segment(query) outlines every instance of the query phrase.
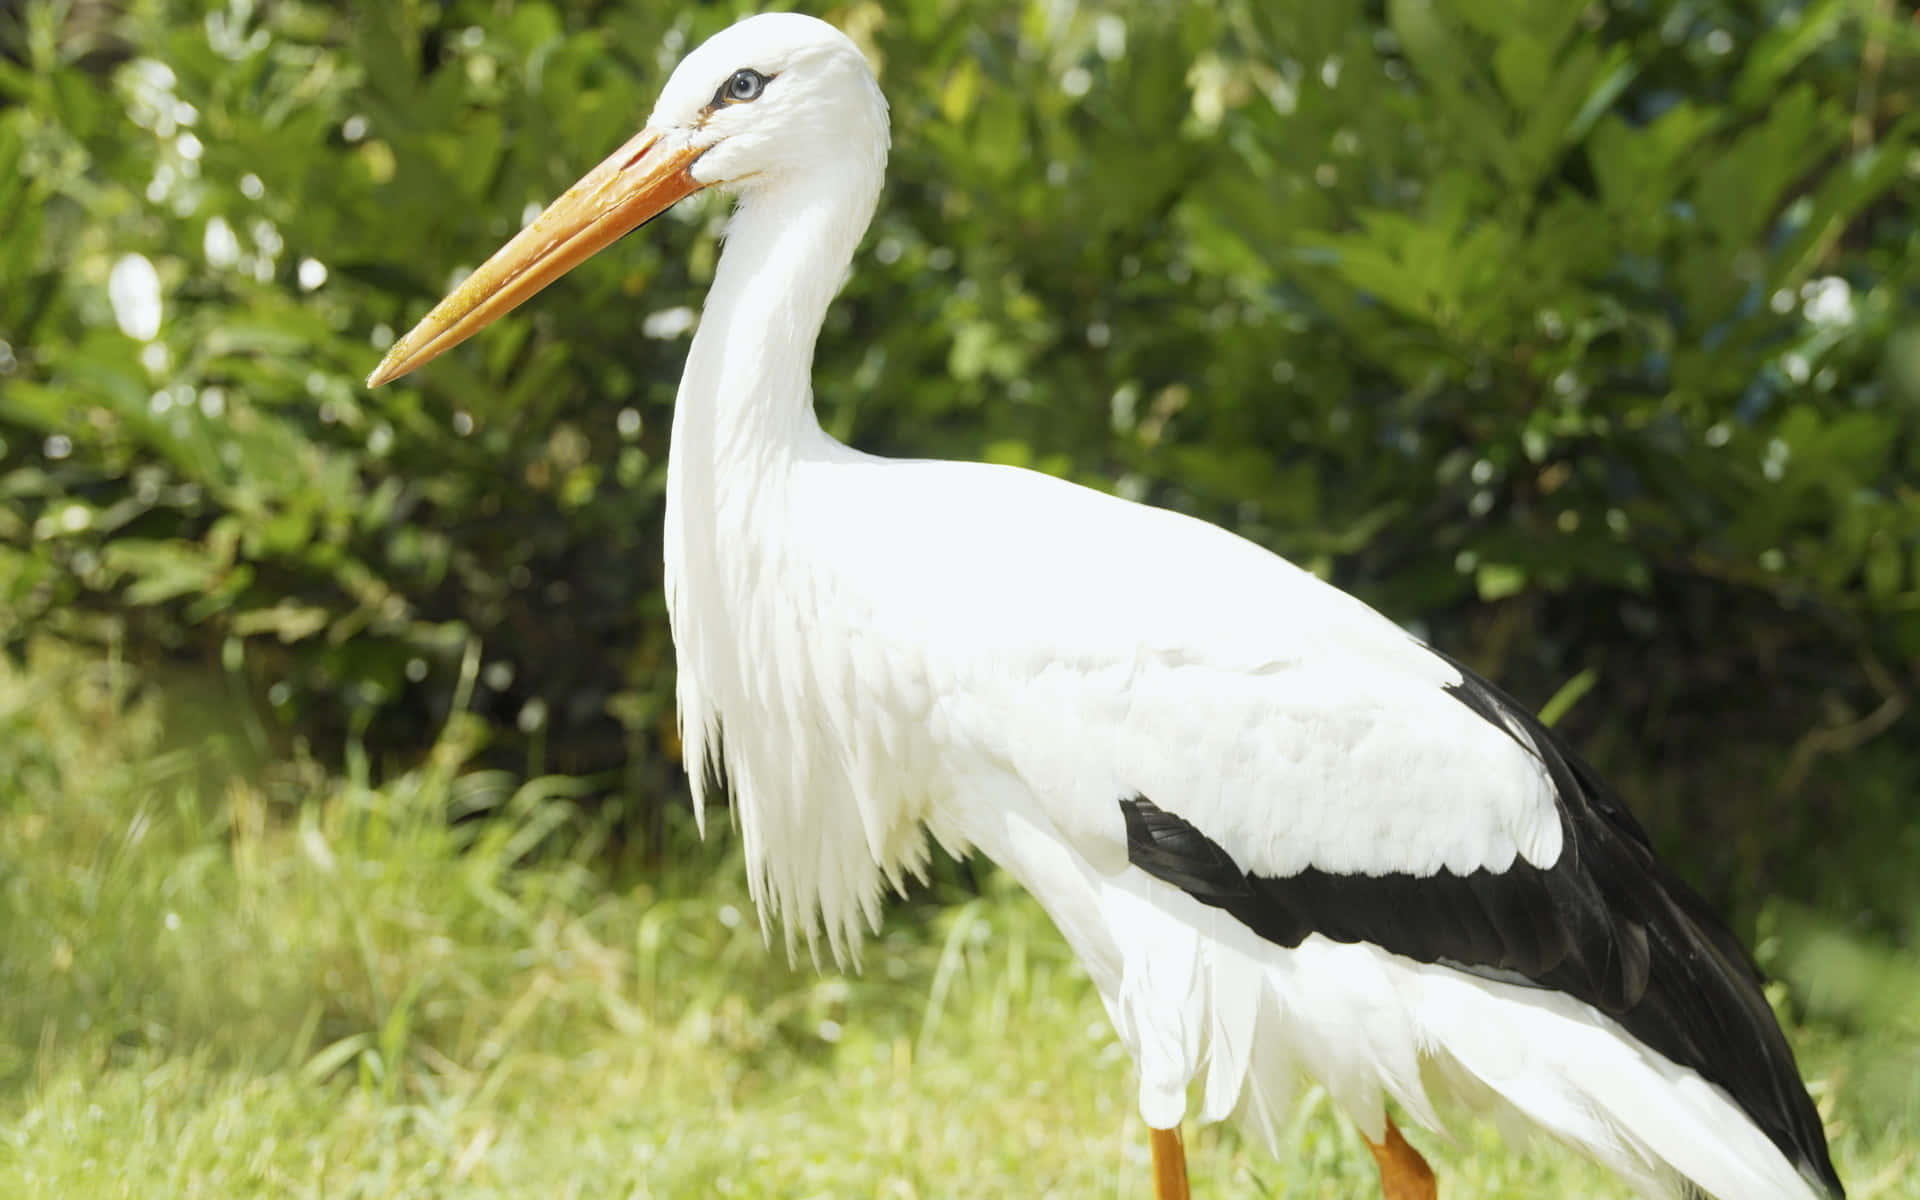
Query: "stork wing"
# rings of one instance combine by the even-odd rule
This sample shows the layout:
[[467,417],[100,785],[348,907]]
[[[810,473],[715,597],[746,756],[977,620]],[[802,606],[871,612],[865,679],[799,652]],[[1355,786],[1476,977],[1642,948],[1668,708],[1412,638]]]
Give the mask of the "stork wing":
[[[1792,1160],[1830,1175],[1821,1128],[1746,952],[1699,898],[1655,859],[1644,832],[1586,765],[1511,697],[1335,589],[1217,528],[1019,473],[995,471],[991,480],[955,481],[952,492],[996,499],[953,516],[921,498],[902,497],[921,532],[934,528],[938,555],[914,550],[922,591],[899,607],[919,614],[941,720],[1015,773],[1058,831],[1098,870],[1131,866],[1232,917],[1273,945],[1294,948],[1313,935],[1576,998],[1618,1022],[1650,1048],[1723,1088]],[[941,474],[917,463],[920,488]]]

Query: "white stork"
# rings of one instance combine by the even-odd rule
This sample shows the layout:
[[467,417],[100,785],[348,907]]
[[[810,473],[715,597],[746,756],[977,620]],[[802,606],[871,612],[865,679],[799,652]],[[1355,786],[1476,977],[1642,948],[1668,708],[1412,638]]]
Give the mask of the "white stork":
[[1087,968],[1135,1065],[1162,1196],[1186,1195],[1178,1132],[1193,1095],[1201,1122],[1231,1117],[1271,1145],[1299,1076],[1313,1076],[1368,1138],[1393,1200],[1434,1196],[1433,1174],[1388,1119],[1387,1100],[1430,1128],[1441,1097],[1523,1120],[1590,1154],[1648,1193],[1763,1200],[1842,1196],[1821,1127],[1749,957],[1698,897],[1657,862],[1642,831],[1585,764],[1507,695],[1363,605],[1254,544],[1213,526],[1015,468],[873,457],[836,443],[817,424],[809,381],[815,338],[876,206],[889,144],[887,106],[859,49],[829,24],[783,13],[746,19],[698,47],[673,73],[645,128],[550,206],[396,344],[368,382],[391,381],[457,344],[608,243],[696,191],[725,188],[739,200],[680,387],[672,430],[665,549],[681,723],[696,803],[719,777],[728,782],[760,910],[847,960],[878,916],[883,889],[922,869],[930,836],[957,854],[977,849],[1012,873],[1044,906]]

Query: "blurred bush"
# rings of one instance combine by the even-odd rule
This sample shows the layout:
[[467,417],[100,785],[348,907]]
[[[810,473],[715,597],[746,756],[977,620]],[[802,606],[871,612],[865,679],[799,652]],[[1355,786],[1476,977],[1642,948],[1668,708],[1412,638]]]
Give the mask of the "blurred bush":
[[[867,449],[1029,464],[1225,522],[1324,573],[1543,699],[1569,676],[1595,689],[1567,718],[1723,893],[1813,887],[1790,851],[1848,814],[1845,751],[1904,729],[1920,656],[1920,324],[1914,317],[1917,29],[1879,0],[1346,2],[1097,5],[902,0],[822,9],[869,47],[894,106],[895,163],[880,215],[821,344],[816,387],[827,428]],[[658,532],[668,408],[725,209],[687,205],[423,374],[372,394],[359,385],[381,348],[542,204],[636,128],[678,55],[744,11],[738,4],[141,0],[123,5],[29,3],[0,10],[0,492],[0,639],[38,628],[220,658],[302,732],[389,746],[415,745],[445,717],[468,645],[479,647],[471,703],[530,770],[627,769],[644,804],[677,790]],[[1875,818],[1911,829],[1912,805]]]

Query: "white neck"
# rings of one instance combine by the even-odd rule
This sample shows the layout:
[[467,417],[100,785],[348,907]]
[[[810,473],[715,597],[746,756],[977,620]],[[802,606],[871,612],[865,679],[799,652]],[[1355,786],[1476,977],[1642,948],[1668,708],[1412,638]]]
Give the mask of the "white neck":
[[839,288],[877,201],[878,180],[855,170],[832,175],[824,171],[789,179],[741,198],[729,226],[721,257],[676,399],[670,468],[699,474],[767,471],[821,440],[810,381],[814,347],[828,307]]
[[821,431],[812,407],[811,364],[817,335],[877,202],[883,159],[866,171],[857,165],[789,177],[743,197],[735,213],[676,400],[669,458],[665,538],[668,609],[679,661],[678,694],[684,749],[697,807],[706,789],[705,763],[717,763],[720,709],[738,704],[744,668],[737,643],[752,619],[748,609],[768,600],[766,562],[782,553],[776,531],[785,514],[785,487],[796,462],[844,451]]
[[878,200],[888,146],[886,108],[870,73],[851,44],[834,45],[789,72],[811,90],[757,111],[769,125],[712,149],[714,177],[741,179],[740,197],[677,397],[669,459],[665,540],[667,600],[678,665],[677,694],[683,751],[698,812],[714,768],[723,769],[763,920],[785,913],[787,935],[824,929],[836,953],[851,950],[864,918],[876,916],[883,869],[897,875],[923,853],[916,818],[879,803],[877,751],[848,754],[821,731],[836,728],[869,742],[856,713],[870,707],[848,688],[840,646],[847,617],[844,545],[820,516],[821,497],[844,497],[856,455],[824,435],[815,416],[810,378],[816,339]]

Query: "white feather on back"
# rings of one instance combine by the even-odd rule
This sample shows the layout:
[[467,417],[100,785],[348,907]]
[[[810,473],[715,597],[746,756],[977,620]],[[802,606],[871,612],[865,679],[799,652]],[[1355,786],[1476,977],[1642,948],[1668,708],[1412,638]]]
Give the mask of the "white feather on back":
[[[1440,689],[1459,674],[1382,617],[1260,548],[1206,525],[1014,469],[876,460],[823,444],[818,457],[792,464],[778,513],[760,513],[734,557],[764,564],[739,585],[735,621],[762,632],[745,639],[788,662],[793,679],[761,679],[751,696],[714,698],[727,717],[730,768],[737,750],[756,790],[744,802],[768,817],[781,804],[824,824],[839,792],[859,815],[845,827],[873,864],[868,874],[894,874],[918,842],[903,828],[927,819],[944,840],[969,844],[992,807],[956,785],[978,763],[1009,772],[1080,855],[1108,874],[1127,864],[1119,801],[1141,794],[1171,808],[1260,874],[1293,874],[1303,867],[1423,873],[1554,861],[1563,834],[1549,783],[1536,759]],[[783,912],[854,911],[795,877],[776,899]],[[758,788],[776,760],[826,774],[782,798]],[[844,852],[823,848],[818,885],[851,885]],[[774,565],[786,556],[815,565],[801,589]],[[751,730],[733,731],[735,708],[756,716]],[[778,841],[789,867],[795,845],[790,830]]]

